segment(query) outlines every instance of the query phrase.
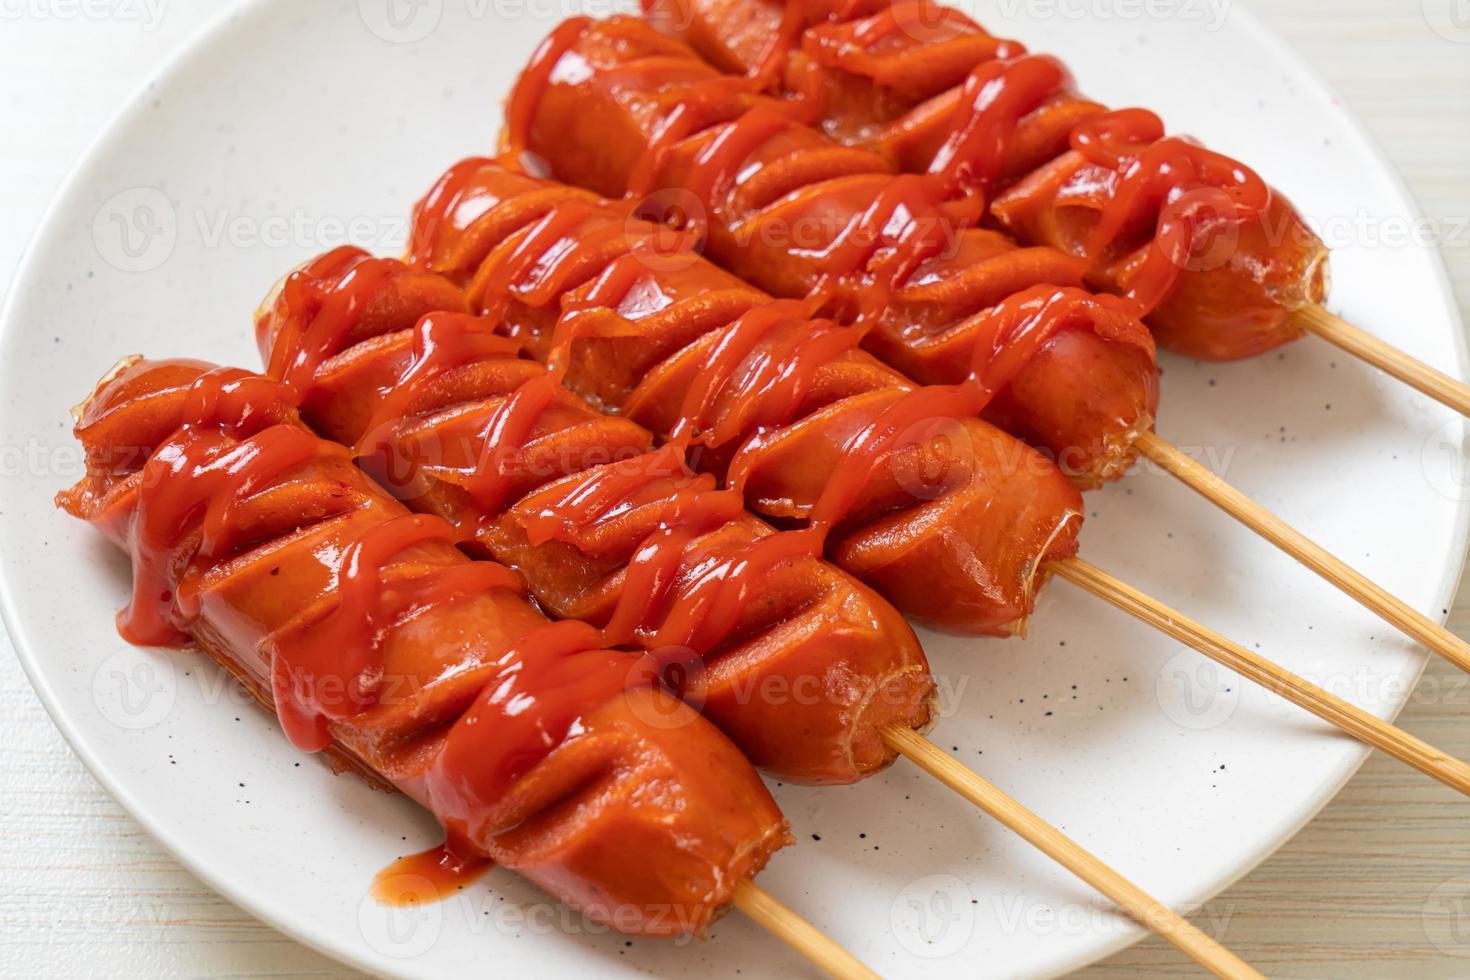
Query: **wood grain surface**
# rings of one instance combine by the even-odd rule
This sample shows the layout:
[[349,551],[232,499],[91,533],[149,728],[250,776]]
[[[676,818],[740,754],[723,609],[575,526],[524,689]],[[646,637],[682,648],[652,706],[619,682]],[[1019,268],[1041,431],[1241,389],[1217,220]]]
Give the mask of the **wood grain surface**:
[[[184,872],[101,790],[72,754],[33,695],[6,638],[0,635],[0,970],[2,976],[184,977],[337,977],[351,973],[255,921]],[[1196,921],[1265,973],[1282,977],[1470,977],[1470,801],[1380,755],[1372,758],[1336,800],[1289,844],[1208,906]],[[1470,300],[1470,7],[1462,0],[1259,0],[1248,7],[1287,38],[1368,124],[1443,234],[1441,244],[1463,309]],[[0,282],[5,286],[47,202],[79,154],[125,97],[226,4],[223,0],[113,0],[93,6],[58,0],[0,0],[0,117],[7,140],[0,161]],[[1452,668],[1435,662],[1399,721],[1407,730],[1461,758],[1470,758],[1470,685]],[[1080,974],[1089,980],[1195,974],[1178,951],[1151,939]],[[1470,636],[1470,590],[1462,588],[1449,624],[1460,636]],[[1110,7],[1119,0],[1089,0],[1066,8]]]

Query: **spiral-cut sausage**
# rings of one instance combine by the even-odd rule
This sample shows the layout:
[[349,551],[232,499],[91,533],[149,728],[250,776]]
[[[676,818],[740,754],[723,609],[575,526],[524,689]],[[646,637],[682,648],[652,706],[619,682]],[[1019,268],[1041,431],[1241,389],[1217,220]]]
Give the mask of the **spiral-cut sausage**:
[[[1082,263],[1051,248],[1019,249],[999,232],[972,228],[978,202],[952,196],[949,183],[894,173],[892,165],[876,153],[842,146],[791,119],[788,106],[752,92],[742,79],[721,76],[685,47],[632,17],[603,21],[569,20],[543,45],[510,99],[508,142],[543,159],[558,178],[608,194],[642,197],[642,212],[655,217],[688,213],[691,226],[707,231],[706,254],[753,284],[783,297],[821,296],[839,318],[858,323],[868,349],[923,384],[953,384],[999,360],[1009,362],[1007,379],[986,407],[986,418],[1043,449],[1085,488],[1119,475],[1132,463],[1134,438],[1150,427],[1158,398],[1153,341],[1124,301],[1081,291]],[[1049,321],[1002,322],[990,314],[1002,301],[1031,290],[1065,298]]]
[[812,318],[804,303],[773,300],[692,253],[662,244],[666,228],[629,216],[627,209],[574,189],[519,174],[494,161],[474,158],[451,169],[418,207],[414,222],[413,261],[463,287],[473,308],[494,318],[538,358],[562,364],[571,388],[688,447],[700,468],[726,477],[756,513],[799,527],[834,563],[871,585],[914,618],[954,631],[1005,635],[1019,629],[1030,612],[1044,562],[1074,554],[1081,517],[1079,496],[1060,471],[1040,454],[977,418],[974,386],[919,387],[855,347],[854,331]]
[[946,174],[991,197],[990,218],[1024,244],[1048,245],[1085,260],[1089,285],[1135,299],[1162,346],[1194,357],[1221,360],[1249,357],[1300,336],[1292,314],[1323,299],[1326,289],[1326,248],[1286,199],[1246,166],[1183,138],[1167,136],[1157,116],[1140,108],[1112,111],[1075,93],[1068,71],[1053,57],[1028,54],[1019,43],[991,36],[961,11],[927,0],[784,0],[644,0],[651,23],[685,41],[717,66],[804,101],[803,110],[837,140],[875,152],[908,172]]
[[609,643],[641,643],[670,665],[670,680],[685,699],[697,705],[759,766],[785,779],[807,783],[851,783],[893,761],[879,730],[885,723],[921,728],[928,724],[933,683],[913,631],[887,602],[813,553],[803,540],[773,531],[745,510],[738,494],[715,490],[713,478],[692,474],[677,451],[652,449],[652,435],[630,420],[606,416],[566,390],[542,364],[520,357],[517,342],[495,334],[495,321],[467,314],[462,292],[438,276],[344,247],[302,266],[262,305],[257,334],[271,371],[303,395],[303,417],[319,433],[354,446],[365,467],[409,505],[455,523],[461,539],[524,573],[538,602],[559,618],[580,619],[602,628]]
[[752,767],[716,729],[657,685],[647,658],[604,648],[597,630],[579,623],[549,624],[522,595],[520,577],[500,564],[471,561],[454,547],[451,525],[429,515],[412,515],[365,476],[344,448],[318,439],[301,425],[284,388],[263,378],[190,361],[149,362],[133,359],[104,380],[80,412],[76,433],[86,450],[87,475],[57,502],[99,528],[133,557],[134,595],[118,624],[128,639],[153,645],[195,642],[276,711],[292,742],[309,751],[332,748],[401,789],[440,819],[460,860],[490,859],[514,868],[587,915],[630,933],[659,936],[701,932],[747,877],[790,840],[784,820]]

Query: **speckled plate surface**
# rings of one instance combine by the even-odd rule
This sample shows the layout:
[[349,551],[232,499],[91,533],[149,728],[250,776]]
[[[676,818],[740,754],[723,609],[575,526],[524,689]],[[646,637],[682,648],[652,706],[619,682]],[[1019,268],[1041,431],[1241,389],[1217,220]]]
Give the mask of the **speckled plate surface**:
[[[406,208],[453,159],[491,147],[502,95],[533,46],[567,10],[548,2],[275,0],[248,4],[201,39],[116,121],[63,192],[15,285],[0,336],[0,577],[5,618],[39,693],[80,756],[147,830],[221,893],[302,941],[370,972],[408,976],[551,974],[769,975],[798,967],[792,954],[737,915],[720,922],[708,944],[631,943],[584,925],[504,870],[448,903],[411,914],[388,913],[365,898],[370,876],[397,855],[434,843],[433,822],[410,807],[294,754],[266,718],[194,655],[127,648],[113,633],[112,614],[128,594],[125,564],[89,531],[52,510],[51,496],[79,471],[66,411],[120,354],[191,355],[256,367],[248,316],[273,280],[301,259],[347,240],[388,252],[402,245]],[[1365,755],[1356,744],[1059,582],[1045,596],[1028,639],[1001,643],[925,636],[945,696],[937,740],[1174,907],[1203,903],[1285,841],[1335,793]],[[1085,91],[1108,102],[1151,104],[1179,129],[1251,161],[1290,195],[1336,248],[1334,308],[1427,361],[1462,374],[1460,328],[1434,251],[1416,244],[1417,211],[1381,156],[1303,65],[1237,4],[1059,4],[982,3],[982,23],[1067,58]],[[1470,492],[1459,419],[1314,341],[1247,363],[1208,366],[1165,356],[1163,435],[1202,452],[1231,480],[1420,608],[1440,616],[1459,578]],[[820,791],[774,787],[800,839],[761,880],[882,973],[898,976],[1053,976],[1117,950],[1140,934],[1081,885],[914,770],[902,765],[860,787]],[[1398,712],[1423,664],[1422,652],[1162,475],[1143,470],[1089,498],[1084,555],[1386,718]],[[1206,906],[1205,928],[1221,929],[1231,910]]]

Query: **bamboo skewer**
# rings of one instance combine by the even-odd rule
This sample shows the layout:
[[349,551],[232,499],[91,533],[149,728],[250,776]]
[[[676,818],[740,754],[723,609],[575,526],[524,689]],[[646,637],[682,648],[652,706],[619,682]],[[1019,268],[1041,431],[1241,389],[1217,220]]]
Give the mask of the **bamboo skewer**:
[[883,729],[883,736],[888,745],[1046,854],[1120,906],[1135,921],[1151,929],[1215,975],[1224,978],[1261,978],[1262,975],[1185,919],[1162,904],[990,782],[959,763],[918,732],[892,724]]
[[1296,325],[1370,364],[1435,400],[1464,415],[1470,416],[1470,387],[1329,312],[1320,305],[1311,305],[1295,313],[1293,319]]
[[1470,766],[1275,664],[1251,652],[1080,559],[1072,558],[1046,563],[1050,571],[1110,603],[1270,691],[1318,716],[1351,736],[1390,755],[1463,794],[1470,795]]
[[1146,433],[1134,442],[1140,453],[1172,474],[1192,489],[1401,631],[1463,671],[1470,671],[1470,646],[1440,625],[1374,583],[1168,442],[1153,433]]
[[840,980],[878,980],[879,976],[824,934],[747,878],[736,884],[733,905],[795,950],[828,976]]

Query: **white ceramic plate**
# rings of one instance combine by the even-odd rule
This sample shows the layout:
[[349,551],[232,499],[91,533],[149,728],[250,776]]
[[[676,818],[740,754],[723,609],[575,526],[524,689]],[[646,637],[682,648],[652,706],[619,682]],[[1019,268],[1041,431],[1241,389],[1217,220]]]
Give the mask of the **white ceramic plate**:
[[[39,693],[80,756],[129,811],[192,870],[232,900],[306,943],[371,972],[409,976],[552,974],[764,975],[795,968],[794,956],[737,915],[720,922],[710,943],[683,948],[595,933],[503,870],[454,901],[410,916],[388,913],[364,899],[371,874],[396,856],[435,842],[430,819],[298,755],[197,656],[127,648],[113,633],[112,614],[128,593],[124,562],[89,531],[51,509],[51,496],[79,471],[66,411],[120,354],[191,355],[256,367],[249,314],[274,279],[301,259],[348,239],[387,252],[401,245],[406,208],[451,161],[493,145],[501,97],[534,44],[566,12],[549,0],[251,3],[206,34],[117,120],[62,193],[10,296],[0,347],[0,554],[5,618]],[[1059,582],[1048,591],[1028,640],[1000,643],[925,637],[947,697],[937,740],[1173,906],[1203,903],[1278,847],[1335,793],[1366,754],[1354,743]],[[1289,193],[1336,247],[1334,307],[1417,356],[1459,373],[1461,332],[1435,252],[1404,240],[1418,212],[1358,126],[1291,53],[1236,4],[1217,21],[1204,3],[1147,5],[1169,17],[1127,17],[1145,5],[994,2],[979,13],[992,28],[1068,58],[1085,90],[1106,101],[1151,104],[1178,128],[1253,162]],[[1421,609],[1440,617],[1455,588],[1467,533],[1461,422],[1314,340],[1252,362],[1208,366],[1166,357],[1162,433],[1188,447],[1205,447],[1230,479]],[[1120,948],[1140,934],[1082,886],[906,764],[860,787],[817,791],[775,787],[801,844],[778,858],[762,882],[885,975],[1042,976],[1069,970]],[[1400,708],[1423,664],[1422,652],[1163,476],[1142,472],[1090,498],[1085,553],[1094,561],[1387,718]],[[1203,925],[1218,930],[1231,910],[1210,908]]]

